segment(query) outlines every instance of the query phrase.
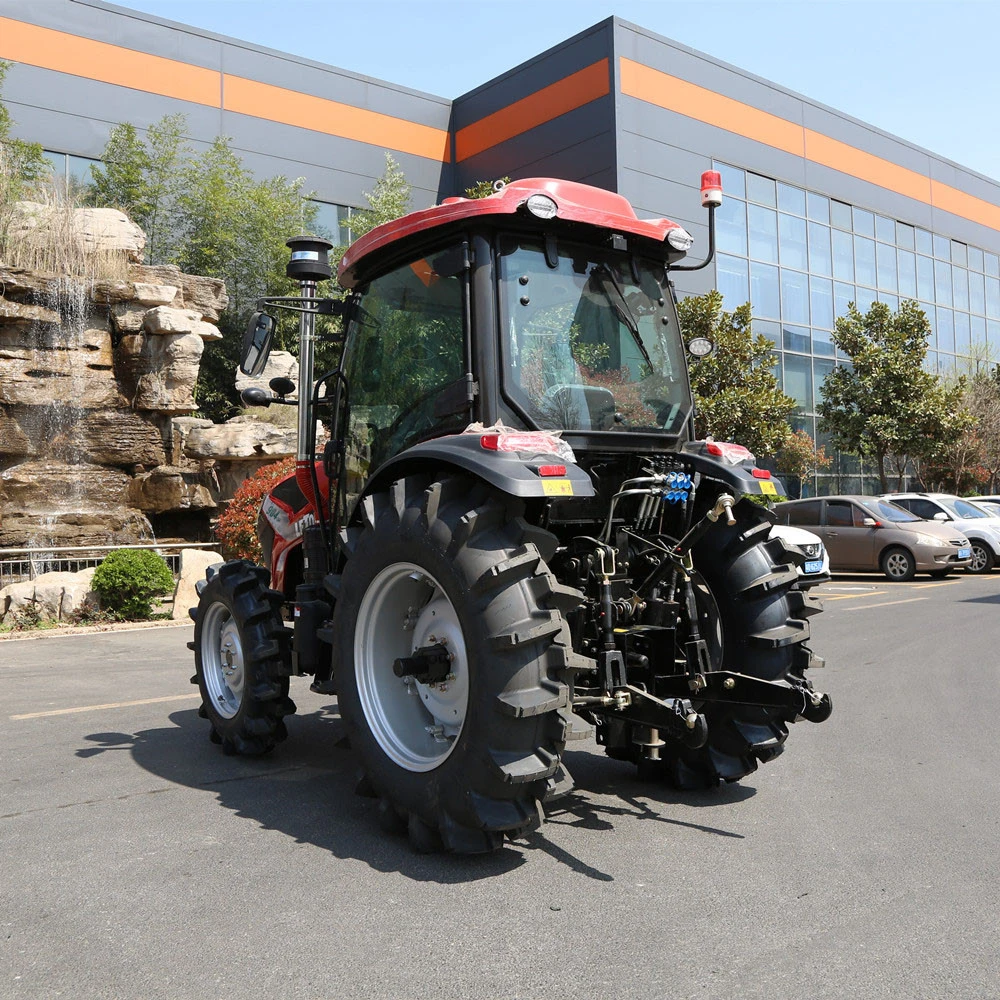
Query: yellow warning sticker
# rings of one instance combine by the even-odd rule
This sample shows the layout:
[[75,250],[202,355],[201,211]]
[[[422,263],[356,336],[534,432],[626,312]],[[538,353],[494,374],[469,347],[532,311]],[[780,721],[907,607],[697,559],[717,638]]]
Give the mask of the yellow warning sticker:
[[542,483],[544,496],[574,496],[572,483],[570,479],[544,479]]
[[760,489],[762,494],[777,496],[777,490],[773,482],[766,480],[759,480]]

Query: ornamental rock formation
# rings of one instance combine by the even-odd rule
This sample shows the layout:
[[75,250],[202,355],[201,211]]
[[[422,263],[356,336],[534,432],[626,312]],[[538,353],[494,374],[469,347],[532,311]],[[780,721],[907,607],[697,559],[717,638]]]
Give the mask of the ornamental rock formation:
[[118,544],[152,538],[153,533],[205,538],[211,514],[247,475],[295,450],[295,432],[245,417],[220,426],[191,416],[196,407],[193,392],[205,343],[222,337],[216,324],[228,301],[224,284],[216,279],[182,274],[177,267],[138,264],[145,238],[120,212],[86,209],[77,225],[87,253],[117,254],[117,277],[84,279],[0,264],[0,546]]

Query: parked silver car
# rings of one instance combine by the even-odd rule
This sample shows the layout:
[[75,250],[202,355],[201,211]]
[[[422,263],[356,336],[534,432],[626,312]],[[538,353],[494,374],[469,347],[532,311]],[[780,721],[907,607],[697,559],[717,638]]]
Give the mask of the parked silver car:
[[972,551],[969,541],[951,525],[925,521],[901,507],[881,498],[861,495],[838,496],[790,501],[775,504],[773,509],[781,523],[804,527],[820,536],[829,555],[830,569],[835,570],[881,570],[891,581],[911,580],[916,572],[926,572],[935,577],[944,577],[954,569],[970,566]]
[[954,527],[969,539],[972,549],[972,560],[968,568],[971,573],[989,573],[1000,559],[1000,520],[976,504],[952,494],[911,492],[885,494],[884,498],[905,508],[919,517]]

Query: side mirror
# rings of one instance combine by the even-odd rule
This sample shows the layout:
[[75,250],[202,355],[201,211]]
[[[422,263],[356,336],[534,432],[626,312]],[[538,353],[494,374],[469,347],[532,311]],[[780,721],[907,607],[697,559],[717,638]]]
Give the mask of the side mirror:
[[939,512],[933,515],[933,520],[939,522],[947,522],[951,520],[950,516],[944,512]]
[[863,526],[868,527],[878,527],[879,523],[876,519],[868,516],[865,516],[862,521]]
[[294,392],[296,387],[294,382],[289,378],[278,376],[270,380],[268,384],[272,391],[279,397],[284,397]]
[[249,387],[241,391],[241,400],[246,406],[253,407],[269,407],[271,402],[271,397],[262,389],[258,387]]
[[276,325],[276,319],[266,313],[254,312],[251,316],[243,338],[240,366],[240,370],[248,376],[256,377],[262,374],[267,362]]

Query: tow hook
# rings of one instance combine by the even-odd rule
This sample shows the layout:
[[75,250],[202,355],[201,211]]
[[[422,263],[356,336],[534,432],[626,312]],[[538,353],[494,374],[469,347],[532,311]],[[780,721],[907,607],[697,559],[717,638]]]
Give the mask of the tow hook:
[[829,718],[832,713],[832,700],[828,694],[814,691],[807,691],[803,708],[801,712],[802,717],[808,721],[816,723],[822,722]]

